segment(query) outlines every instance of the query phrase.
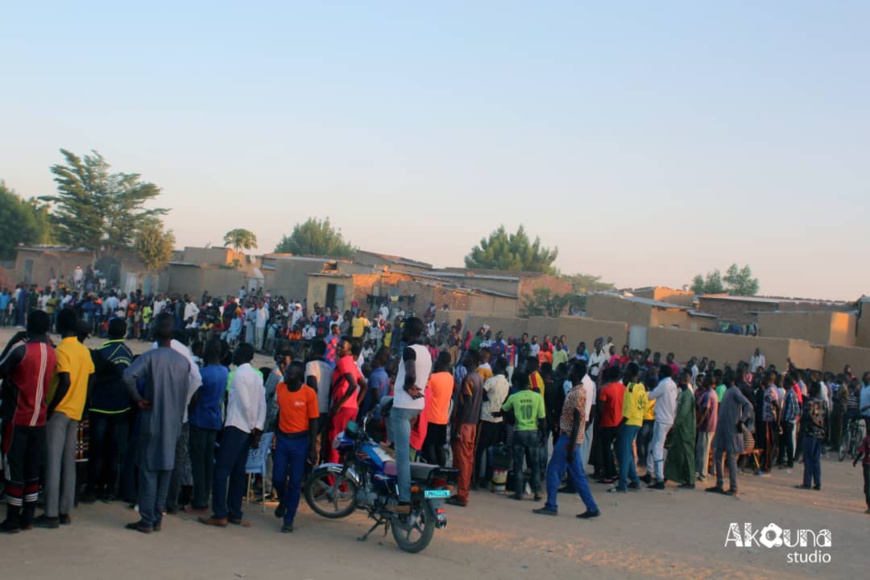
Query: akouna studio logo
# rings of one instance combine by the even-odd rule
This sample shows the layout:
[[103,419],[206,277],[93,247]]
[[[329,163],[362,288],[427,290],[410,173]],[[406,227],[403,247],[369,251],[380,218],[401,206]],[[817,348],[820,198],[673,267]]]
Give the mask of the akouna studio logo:
[[817,531],[806,529],[786,530],[776,524],[771,523],[760,529],[754,528],[751,523],[744,523],[742,527],[737,523],[731,523],[726,534],[725,547],[731,546],[741,548],[763,547],[770,549],[793,549],[787,555],[787,563],[792,564],[821,563],[831,563],[831,555],[828,550],[832,547],[832,535],[830,530],[824,529]]

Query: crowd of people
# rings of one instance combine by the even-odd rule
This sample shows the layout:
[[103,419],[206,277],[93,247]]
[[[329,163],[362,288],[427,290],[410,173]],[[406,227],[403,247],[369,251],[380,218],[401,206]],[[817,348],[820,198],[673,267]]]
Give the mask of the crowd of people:
[[[411,461],[456,466],[460,473],[452,505],[468,506],[474,489],[506,490],[514,500],[546,500],[534,513],[556,516],[558,491],[576,491],[587,508],[578,518],[596,518],[601,513],[588,482],[596,481],[609,493],[665,489],[669,483],[688,490],[714,476],[710,494],[738,495],[737,460],[756,461],[759,476],[804,462],[802,489],[821,490],[821,457],[827,446],[836,446],[849,421],[870,422],[870,371],[859,380],[848,367],[838,375],[793,367],[777,370],[758,349],[747,361],[719,368],[714,360],[693,357],[679,365],[674,355],[632,350],[603,337],[570,348],[567,337],[506,336],[485,326],[470,332],[461,322],[437,324],[434,303],[419,317],[391,303],[372,304],[372,318],[355,301],[345,312],[243,289],[227,298],[130,294],[19,286],[7,296],[3,322],[27,327],[12,338],[0,356],[2,436],[7,517],[1,528],[7,532],[69,524],[75,503],[121,500],[138,507],[139,519],[126,527],[145,533],[160,532],[164,513],[192,512],[210,526],[247,525],[242,509],[248,451],[268,444],[270,477],[257,483],[277,501],[283,532],[292,532],[305,472],[319,462],[340,460],[330,443],[351,421],[365,418],[370,434],[395,456],[398,482],[396,514],[410,511]],[[870,437],[861,442],[866,498],[870,514]],[[153,340],[150,350],[135,357],[126,340]],[[275,363],[259,369],[252,366],[257,351],[270,355]],[[83,343],[92,334],[107,339],[98,349],[88,349]],[[77,474],[77,459],[88,459],[85,473]],[[46,509],[38,518],[35,513],[40,493]],[[61,336],[57,346],[50,337],[52,330]]]

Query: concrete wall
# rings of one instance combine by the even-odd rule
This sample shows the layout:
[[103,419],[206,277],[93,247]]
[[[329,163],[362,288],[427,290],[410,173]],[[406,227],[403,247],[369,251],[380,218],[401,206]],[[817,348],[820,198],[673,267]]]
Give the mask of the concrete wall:
[[580,341],[585,341],[590,349],[594,340],[599,337],[613,337],[614,343],[619,347],[627,343],[628,335],[627,327],[624,323],[603,321],[582,317],[561,317],[556,319],[540,317],[530,318],[499,317],[470,315],[465,327],[473,331],[479,328],[485,324],[489,324],[494,334],[501,329],[506,337],[520,337],[525,331],[530,335],[537,335],[541,340],[545,335],[556,336],[566,335],[570,348],[574,349]]
[[352,277],[348,276],[308,276],[307,299],[307,304],[310,312],[312,312],[315,304],[321,307],[326,306],[327,287],[331,284],[344,287],[345,290],[343,303],[338,305],[344,310],[349,308],[354,295],[354,281]]
[[649,305],[612,295],[604,294],[593,294],[586,297],[586,312],[589,317],[596,320],[623,322],[630,326],[655,326],[669,328],[673,327],[690,330],[713,329],[716,325],[716,319],[689,316],[688,310],[677,308],[672,309],[658,308]]
[[[520,296],[520,281],[516,279],[484,278],[484,277],[467,276],[465,277],[451,277],[446,280],[461,285],[479,288],[513,296]],[[505,278],[509,278],[511,273],[505,272]]]
[[857,332],[855,346],[863,348],[870,348],[870,306],[866,306],[864,310],[862,318],[858,320],[857,327]]
[[631,326],[652,326],[653,308],[650,306],[611,295],[603,294],[591,294],[586,297],[586,312],[589,318],[604,321],[616,321],[625,323]]
[[529,323],[531,319],[511,317],[505,317],[483,316],[472,314],[467,319],[464,328],[473,332],[485,324],[489,325],[494,334],[499,331],[503,332],[506,340],[509,337],[518,337],[523,333],[528,331]]
[[227,265],[232,264],[236,257],[235,252],[232,248],[216,247],[204,248],[206,247],[185,247],[182,254],[182,261],[191,264],[206,264]]
[[851,365],[853,373],[860,377],[866,371],[870,371],[870,349],[866,348],[849,347],[843,346],[831,345],[826,348],[824,360],[824,370],[837,373],[842,372],[846,364]]
[[460,320],[464,329],[467,325],[468,318],[473,315],[471,311],[457,310],[451,310],[445,311],[438,309],[435,316],[436,323],[439,325],[446,321],[451,326],[455,324],[456,320]]
[[[422,263],[416,264],[410,261],[405,261],[398,263],[392,256],[387,257],[366,251],[358,251],[354,256],[353,261],[365,266],[382,268],[385,267],[395,271],[423,274],[431,271],[431,267]],[[394,257],[400,260],[402,258]]]
[[760,313],[758,317],[759,335],[766,337],[779,337],[801,339],[817,345],[824,345],[831,344],[843,346],[855,346],[856,334],[856,317],[851,314],[839,312],[778,312],[774,313]]
[[831,326],[831,334],[829,344],[844,346],[856,346],[857,330],[857,317],[853,314],[841,312],[832,313]]
[[786,312],[848,312],[854,308],[854,303],[849,303],[780,299],[754,300],[750,298],[740,299],[739,297],[729,298],[717,295],[703,296],[698,297],[701,311],[719,316],[723,321],[743,324],[757,322],[756,313],[781,311]]
[[[29,284],[35,284],[41,287],[46,286],[52,277],[59,279],[62,274],[72,280],[76,266],[80,266],[84,271],[92,263],[93,255],[89,252],[60,251],[40,250],[36,251],[21,249],[16,252],[15,271],[8,274],[14,284],[25,282]],[[30,271],[30,277],[26,276],[28,259],[33,262]]]
[[665,302],[689,308],[693,306],[695,296],[694,292],[664,287],[643,288],[632,292],[635,296],[657,301]]
[[[518,300],[509,298],[480,294],[475,294],[470,297],[470,301],[469,310],[481,315],[500,316],[505,316],[512,317],[517,315],[518,305]],[[436,302],[436,305],[440,307],[440,303]]]
[[308,274],[321,272],[324,268],[326,261],[276,259],[272,263],[275,269],[267,273],[265,288],[275,296],[283,296],[288,299],[300,300],[308,295]]
[[652,308],[650,322],[649,326],[658,326],[667,328],[672,327],[691,330],[698,330],[698,319],[691,318],[686,310],[669,310],[658,308]]
[[573,293],[573,286],[569,281],[556,277],[548,275],[521,277],[517,294],[521,302],[524,296],[532,296],[535,289],[544,288],[550,290],[552,294],[564,295]]
[[785,368],[786,360],[790,355],[791,345],[789,339],[773,338],[760,338],[673,329],[650,327],[648,331],[648,348],[663,353],[674,352],[678,362],[686,362],[691,356],[708,357],[717,361],[717,366],[721,368],[727,363],[734,365],[741,361],[748,361],[756,347],[761,349],[769,364],[774,364],[779,368]]
[[247,277],[243,270],[216,268],[203,268],[191,266],[183,266],[172,264],[168,265],[168,284],[167,289],[168,293],[189,294],[200,298],[204,290],[208,290],[211,295],[223,297],[230,295],[236,296],[241,286],[247,286]]
[[820,370],[823,368],[825,355],[826,351],[825,347],[814,345],[804,340],[797,340],[793,339],[789,341],[789,355],[792,362],[796,367],[803,369],[811,369]]
[[727,322],[744,324],[757,322],[757,316],[749,312],[772,312],[779,309],[779,304],[775,302],[759,302],[724,299],[718,299],[712,296],[702,296],[698,297],[699,305],[699,309],[703,312],[719,316],[722,320]]

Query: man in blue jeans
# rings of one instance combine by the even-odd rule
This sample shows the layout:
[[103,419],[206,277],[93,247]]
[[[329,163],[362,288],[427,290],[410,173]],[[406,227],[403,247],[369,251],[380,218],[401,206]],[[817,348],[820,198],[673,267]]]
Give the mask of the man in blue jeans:
[[403,341],[406,346],[403,352],[403,364],[399,366],[395,384],[395,391],[390,418],[390,436],[394,445],[396,455],[398,488],[398,504],[392,504],[387,508],[395,514],[410,514],[410,444],[411,424],[417,420],[425,405],[424,392],[431,372],[432,358],[427,348],[419,343],[425,327],[421,319],[412,316],[403,325]]
[[245,491],[245,468],[250,448],[259,446],[259,438],[265,423],[266,413],[265,391],[262,374],[250,364],[254,356],[254,346],[248,343],[241,343],[234,354],[234,362],[237,366],[230,385],[225,423],[221,438],[214,474],[212,504],[212,517],[199,519],[202,524],[225,527],[230,523],[247,528],[251,525],[242,519],[241,501]]
[[623,401],[622,416],[618,444],[619,478],[616,486],[608,489],[608,493],[625,492],[629,489],[636,491],[640,489],[639,479],[637,474],[633,451],[633,444],[642,425],[648,402],[645,385],[637,381],[639,370],[638,364],[633,362],[626,366],[624,380],[626,385]]
[[561,480],[567,471],[586,508],[585,512],[576,516],[581,519],[590,519],[600,517],[600,511],[592,496],[583,466],[580,446],[585,435],[584,431],[586,398],[585,390],[582,384],[585,368],[580,372],[580,365],[574,365],[569,376],[573,386],[566,396],[560,419],[560,435],[555,445],[547,470],[547,501],[543,507],[532,511],[537,514],[553,516],[558,515],[557,496]]
[[305,469],[306,459],[314,465],[316,457],[317,420],[319,416],[319,410],[316,392],[308,386],[303,384],[305,365],[299,361],[290,363],[285,372],[284,379],[276,386],[276,395],[279,414],[276,447],[274,457],[273,484],[279,498],[279,504],[275,511],[275,516],[283,519],[282,533],[291,533],[300,498]]

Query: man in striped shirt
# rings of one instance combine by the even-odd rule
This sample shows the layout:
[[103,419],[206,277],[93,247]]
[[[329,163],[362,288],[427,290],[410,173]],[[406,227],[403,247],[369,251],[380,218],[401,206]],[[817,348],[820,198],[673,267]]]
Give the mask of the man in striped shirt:
[[0,526],[0,532],[13,533],[32,528],[38,492],[38,483],[43,449],[45,445],[46,401],[50,378],[55,373],[56,357],[47,335],[51,322],[49,315],[42,311],[33,311],[28,318],[27,332],[18,332],[11,340],[0,357],[0,376],[2,380],[3,455],[7,458],[6,483],[7,518]]

